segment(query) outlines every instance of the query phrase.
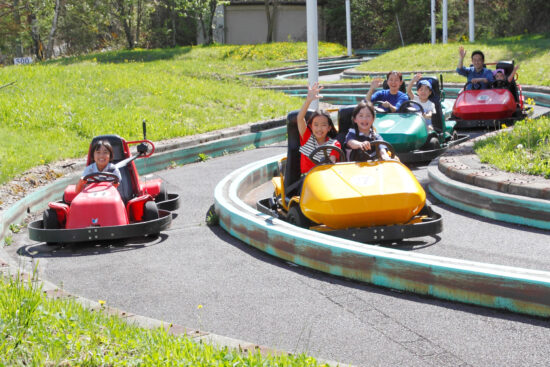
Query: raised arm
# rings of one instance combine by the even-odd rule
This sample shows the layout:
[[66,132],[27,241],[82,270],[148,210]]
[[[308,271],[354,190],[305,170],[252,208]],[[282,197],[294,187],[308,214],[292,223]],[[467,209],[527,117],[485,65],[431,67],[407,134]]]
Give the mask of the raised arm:
[[463,67],[463,61],[465,57],[466,53],[466,52],[463,46],[460,46],[459,49],[459,59],[457,69],[462,69]]
[[376,78],[371,81],[371,85],[369,90],[365,98],[366,101],[371,101],[372,96],[377,88],[383,83],[383,80],[380,78]]
[[508,78],[508,82],[511,83],[514,79],[516,73],[519,68],[519,65],[516,65]]
[[417,73],[411,80],[408,85],[406,91],[408,96],[410,100],[412,100],[414,99],[414,95],[412,91],[412,88],[414,84],[418,82],[418,80],[420,80],[423,74]]
[[322,97],[318,93],[324,88],[321,86],[319,86],[319,83],[315,83],[310,87],[308,87],[308,92],[304,103],[301,109],[298,114],[297,119],[298,128],[300,136],[303,136],[307,128],[307,123],[305,119],[306,114],[311,103],[312,102],[317,99],[319,99]]

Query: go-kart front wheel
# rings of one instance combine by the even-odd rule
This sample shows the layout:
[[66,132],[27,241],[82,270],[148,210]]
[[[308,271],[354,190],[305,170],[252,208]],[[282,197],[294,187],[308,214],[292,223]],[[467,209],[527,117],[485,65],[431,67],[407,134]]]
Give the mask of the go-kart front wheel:
[[158,208],[155,202],[153,201],[149,201],[145,203],[144,208],[143,217],[143,221],[149,221],[154,220],[159,218],[159,213]]
[[299,206],[300,205],[293,205],[288,212],[287,218],[288,222],[299,227],[305,228],[309,228],[312,224],[312,221],[307,218],[302,212]]

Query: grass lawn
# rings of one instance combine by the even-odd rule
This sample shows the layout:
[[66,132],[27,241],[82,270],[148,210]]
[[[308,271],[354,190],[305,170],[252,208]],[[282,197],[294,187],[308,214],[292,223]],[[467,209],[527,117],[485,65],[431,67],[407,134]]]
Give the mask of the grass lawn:
[[508,131],[504,131],[494,136],[478,142],[475,144],[474,148],[479,157],[482,162],[490,163],[502,170],[534,175],[540,175],[550,179],[550,117],[544,117],[534,120],[529,118],[523,121],[517,122],[512,130]]
[[163,329],[145,329],[130,324],[115,316],[109,316],[103,312],[93,312],[84,308],[74,300],[53,300],[46,297],[36,282],[21,282],[19,278],[0,277],[0,365],[5,366],[317,366],[321,365],[314,358],[303,355],[261,355],[257,350],[244,353],[225,347],[216,347],[195,341],[185,336],[172,336]]
[[[362,71],[388,71],[392,70],[405,71],[428,70],[455,70],[458,63],[458,46],[463,45],[467,51],[467,55],[464,61],[465,66],[469,65],[471,52],[478,49],[484,52],[486,62],[496,62],[500,60],[513,60],[521,65],[518,72],[520,84],[550,86],[550,35],[526,35],[478,42],[471,44],[467,42],[461,43],[438,44],[434,45],[428,44],[417,44],[399,48],[384,54],[367,63],[362,64],[355,69]],[[465,78],[455,73],[444,74],[444,81],[465,82]],[[488,67],[494,70],[494,65]]]
[[[0,149],[0,184],[36,165],[84,155],[93,136],[114,133],[131,140],[141,138],[141,120],[148,121],[148,138],[154,141],[200,133],[237,125],[285,116],[288,111],[301,107],[301,100],[282,93],[255,88],[267,82],[250,77],[239,76],[240,72],[288,65],[283,61],[304,58],[307,50],[306,43],[277,43],[272,45],[188,47],[171,49],[118,51],[57,60],[28,66],[13,66],[0,68],[0,85],[16,80],[16,84],[0,90],[0,134],[5,139]],[[345,55],[345,47],[333,44],[321,44],[320,57]]]

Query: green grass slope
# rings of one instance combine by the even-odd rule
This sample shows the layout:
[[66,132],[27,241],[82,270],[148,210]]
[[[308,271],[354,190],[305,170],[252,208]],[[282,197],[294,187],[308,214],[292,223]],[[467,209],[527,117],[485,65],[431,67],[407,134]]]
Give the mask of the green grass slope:
[[[148,120],[148,138],[154,141],[200,133],[237,125],[284,116],[289,110],[299,108],[301,99],[254,87],[266,83],[250,77],[239,76],[240,72],[287,65],[284,61],[308,57],[306,43],[278,43],[269,45],[190,47],[169,49],[110,52],[57,60],[28,66],[11,66],[0,69],[0,84],[16,81],[14,85],[0,90],[0,135],[5,139],[0,148],[0,184],[34,166],[66,158],[84,156],[92,136],[114,133],[129,139],[141,137],[141,120]],[[322,43],[319,56],[337,56],[345,54],[344,46]]]
[[[469,65],[471,52],[478,49],[484,52],[486,62],[496,62],[500,60],[513,60],[520,65],[518,82],[524,84],[550,86],[550,35],[526,35],[472,43],[427,44],[416,44],[396,49],[359,66],[355,70],[362,71],[388,71],[392,70],[405,71],[428,70],[455,70],[458,62],[458,49],[461,44],[468,52],[463,64]],[[445,74],[444,81],[464,82],[465,78],[456,74]],[[494,65],[489,67],[494,69]]]

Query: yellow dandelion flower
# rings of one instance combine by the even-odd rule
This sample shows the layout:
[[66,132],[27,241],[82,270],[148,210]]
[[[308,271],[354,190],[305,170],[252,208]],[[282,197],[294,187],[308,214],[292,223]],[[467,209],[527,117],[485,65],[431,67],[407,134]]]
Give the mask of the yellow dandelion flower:
[[200,304],[197,306],[197,310],[198,308],[199,310],[203,308],[203,306],[204,305]]
[[502,125],[501,123],[501,129],[506,129],[507,127],[507,125],[503,123]]
[[106,301],[104,300],[98,300],[99,305],[103,307],[106,303]]

